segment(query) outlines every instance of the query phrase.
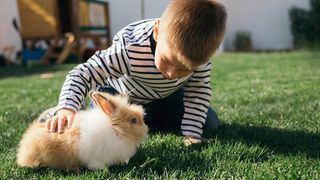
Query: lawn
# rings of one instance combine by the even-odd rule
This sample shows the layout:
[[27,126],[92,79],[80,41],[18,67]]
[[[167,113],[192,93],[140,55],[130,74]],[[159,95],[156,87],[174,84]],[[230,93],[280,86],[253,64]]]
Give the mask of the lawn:
[[[59,170],[45,168],[34,170],[17,167],[15,157],[17,145],[25,129],[41,111],[56,104],[62,83],[66,74],[75,65],[67,65],[52,67],[12,68],[0,69],[0,164],[0,179],[40,178],[51,179],[61,178],[70,179],[104,179],[108,178],[137,179],[143,178],[150,179],[225,179],[229,178],[240,179],[320,179],[320,52],[299,51],[299,52],[269,53],[226,53],[214,59],[211,85],[213,89],[211,104],[221,118],[221,126],[217,131],[205,133],[205,137],[212,139],[202,144],[190,147],[183,146],[181,137],[173,134],[166,134],[152,133],[143,144],[135,156],[130,161],[128,165],[111,167],[96,171],[85,170],[64,172]],[[53,74],[53,78],[42,78],[40,74],[49,72]]]

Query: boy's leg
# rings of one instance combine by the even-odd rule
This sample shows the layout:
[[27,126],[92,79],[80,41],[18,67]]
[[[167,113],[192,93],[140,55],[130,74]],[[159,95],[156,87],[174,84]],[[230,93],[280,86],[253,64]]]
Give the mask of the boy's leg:
[[180,89],[174,93],[163,99],[153,101],[144,105],[143,106],[145,110],[146,113],[145,118],[145,122],[151,130],[172,130],[177,131],[177,129],[180,133],[181,118],[182,120],[184,112],[183,101],[183,89]]
[[[144,105],[146,112],[145,120],[147,125],[152,129],[167,130],[180,130],[181,122],[184,113],[183,94],[183,89],[180,89],[173,94],[163,99],[152,102]],[[208,110],[206,122],[204,126],[204,131],[216,130],[220,125],[220,121],[215,111],[209,106]]]
[[[163,99],[153,101],[149,103],[143,105],[146,113],[145,118],[145,122],[150,129],[163,130],[180,130],[181,121],[183,117],[184,111],[183,97],[184,95],[182,88],[174,93]],[[213,109],[209,106],[206,122],[203,129],[210,130],[219,128],[220,123],[219,119],[217,115]],[[116,90],[109,86],[103,86],[97,89],[101,92],[106,92],[112,94],[119,94]],[[90,102],[90,109],[94,106],[92,102]]]
[[[184,109],[183,108],[183,90],[181,89],[179,90],[173,94],[163,99],[153,101],[149,103],[143,105],[143,106],[145,110],[145,122],[151,130],[152,129],[157,129],[161,130],[170,129],[180,129],[180,125],[183,114]],[[118,93],[115,89],[110,86],[103,86],[96,89],[100,92],[104,92],[112,94],[118,94]],[[94,106],[93,102],[91,101],[90,100],[89,108],[93,108]]]
[[217,129],[220,125],[220,121],[215,111],[210,107],[209,107],[207,115],[206,123],[205,124],[204,129],[207,130]]
[[[146,112],[145,121],[151,128],[163,130],[180,130],[181,121],[183,117],[184,112],[183,95],[183,89],[179,89],[178,91],[167,97],[163,99],[152,102],[144,105]],[[220,121],[217,115],[213,109],[209,106],[206,122],[203,129],[208,130],[213,130],[217,129],[220,125]]]

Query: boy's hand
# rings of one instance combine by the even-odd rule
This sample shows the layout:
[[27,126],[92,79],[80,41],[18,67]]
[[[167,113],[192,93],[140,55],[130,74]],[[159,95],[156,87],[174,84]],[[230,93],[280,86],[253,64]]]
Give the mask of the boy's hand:
[[46,126],[49,131],[55,133],[53,132],[63,133],[65,127],[67,122],[67,127],[70,128],[72,124],[74,117],[75,113],[73,110],[67,109],[61,109],[56,113],[58,114],[50,118],[46,121]]
[[185,146],[189,146],[193,144],[198,144],[202,142],[202,139],[197,137],[189,136],[185,136],[184,138],[184,142]]

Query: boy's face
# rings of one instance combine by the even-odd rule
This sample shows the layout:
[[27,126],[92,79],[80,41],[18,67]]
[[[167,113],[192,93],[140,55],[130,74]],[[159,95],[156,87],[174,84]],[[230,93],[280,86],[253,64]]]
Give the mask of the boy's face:
[[157,43],[155,53],[155,64],[157,68],[162,74],[164,77],[170,80],[177,78],[180,78],[185,77],[192,73],[195,69],[189,69],[177,59],[177,52],[174,52],[173,48],[169,46],[171,45],[170,44],[167,40],[164,28],[162,28],[162,33],[159,37],[159,21],[158,19],[155,23],[154,32],[154,38]]

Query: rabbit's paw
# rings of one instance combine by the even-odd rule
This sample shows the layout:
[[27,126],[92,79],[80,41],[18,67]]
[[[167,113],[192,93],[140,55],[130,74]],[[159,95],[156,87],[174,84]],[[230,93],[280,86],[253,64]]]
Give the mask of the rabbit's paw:
[[40,162],[36,160],[32,160],[28,159],[23,161],[18,161],[18,165],[24,167],[36,168],[40,166]]

